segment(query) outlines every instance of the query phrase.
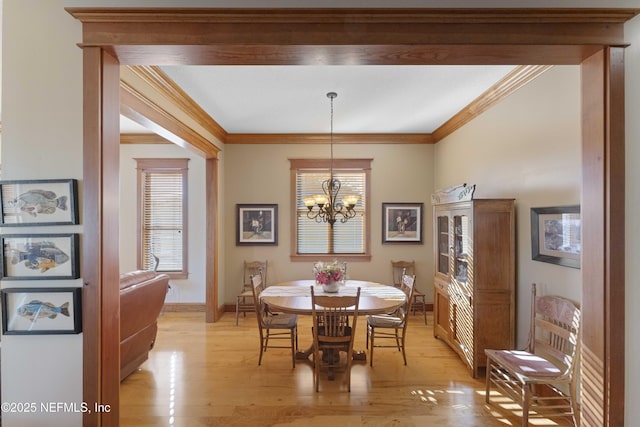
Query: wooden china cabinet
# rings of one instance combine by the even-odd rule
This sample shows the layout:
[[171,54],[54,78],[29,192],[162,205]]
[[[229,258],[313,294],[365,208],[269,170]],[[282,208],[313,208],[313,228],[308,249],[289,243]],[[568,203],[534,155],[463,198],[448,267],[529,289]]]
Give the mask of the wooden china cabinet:
[[515,332],[515,216],[513,199],[477,199],[469,201],[438,204],[434,205],[435,278],[434,313],[434,336],[444,341],[457,352],[474,377],[478,376],[479,369],[486,367],[485,348],[508,349],[514,348]]

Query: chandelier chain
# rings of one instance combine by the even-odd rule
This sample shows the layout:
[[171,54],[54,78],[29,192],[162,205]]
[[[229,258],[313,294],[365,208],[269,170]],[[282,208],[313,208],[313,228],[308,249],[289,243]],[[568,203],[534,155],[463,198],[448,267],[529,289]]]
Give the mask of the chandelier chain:
[[[334,160],[333,151],[334,109],[333,100],[338,94],[334,92],[330,92],[326,94],[330,101],[330,152],[331,156],[330,161],[330,178],[320,183],[324,193],[305,198],[303,201],[308,209],[307,217],[318,222],[327,222],[332,228],[339,216],[343,217],[339,220],[343,223],[356,215],[355,207],[358,201],[358,195],[348,195],[344,196],[343,200],[339,201],[338,197],[341,187],[341,182],[334,178],[333,170]],[[314,207],[318,208],[314,213]]]

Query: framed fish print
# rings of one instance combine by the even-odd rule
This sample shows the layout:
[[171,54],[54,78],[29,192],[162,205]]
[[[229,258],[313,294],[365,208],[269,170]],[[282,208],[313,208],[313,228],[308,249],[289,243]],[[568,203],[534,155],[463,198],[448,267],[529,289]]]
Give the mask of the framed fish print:
[[400,243],[405,244],[422,244],[423,203],[383,203],[383,219],[382,242],[384,244]]
[[2,253],[1,274],[2,280],[32,280],[75,279],[79,277],[79,234],[37,234],[33,235],[1,235],[0,240]]
[[1,226],[64,225],[79,224],[77,188],[77,179],[63,179],[61,180],[35,180],[13,181],[0,181],[0,212]]
[[47,334],[77,334],[82,331],[81,288],[11,288],[3,289],[1,294],[2,302],[2,327],[4,335]]
[[278,204],[236,204],[236,245],[278,245],[278,240],[277,231],[278,209]]

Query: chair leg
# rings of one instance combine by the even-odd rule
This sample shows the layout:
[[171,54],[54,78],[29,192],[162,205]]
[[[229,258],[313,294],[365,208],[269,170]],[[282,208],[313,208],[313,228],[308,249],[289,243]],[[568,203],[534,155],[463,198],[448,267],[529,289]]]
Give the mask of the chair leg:
[[291,337],[291,342],[292,362],[292,367],[295,368],[296,360],[296,353],[294,345],[297,340],[297,336],[295,332],[295,328],[290,329]]
[[492,371],[491,358],[487,358],[486,375],[485,396],[485,401],[488,405],[490,402],[490,393],[491,373]]
[[258,365],[260,366],[261,364],[262,359],[264,350],[265,350],[265,345],[263,337],[261,332],[260,337],[260,352]]
[[351,372],[352,358],[352,354],[350,354],[347,350],[347,362],[346,374],[347,387],[349,393],[351,390]]
[[579,420],[579,410],[577,402],[575,396],[576,398],[576,389],[575,382],[570,383],[570,387],[569,394],[570,392],[569,398],[572,409],[572,418],[574,426],[577,427],[580,425]]
[[401,345],[403,360],[404,360],[404,364],[405,366],[407,365],[407,361],[406,357],[404,341],[404,337],[403,336]]
[[428,324],[427,321],[426,302],[425,297],[423,297],[423,308],[424,324],[426,325]]
[[238,326],[239,312],[239,298],[237,298],[236,303],[236,314],[235,312],[236,319],[235,317],[236,322],[236,326]]
[[373,365],[374,344],[374,340],[375,328],[373,327],[371,327],[370,345],[371,345],[369,353],[370,361],[370,367],[374,366]]
[[401,346],[402,354],[405,367],[407,364],[406,353],[405,349],[406,331],[406,325],[405,323],[405,328],[402,329],[401,342]]
[[398,334],[399,330],[397,329],[395,329],[395,336],[397,348],[399,352],[402,351],[401,348],[400,342],[400,338]]
[[364,348],[368,349],[369,347],[369,341],[370,327],[371,326],[367,325],[366,342],[366,347]]
[[319,393],[319,381],[320,365],[321,361],[320,360],[319,349],[315,348],[314,351],[314,381],[315,391]]
[[523,410],[522,419],[522,427],[528,427],[529,404],[529,401],[531,393],[530,387],[528,384],[524,384],[522,388],[522,394],[523,398],[522,405]]

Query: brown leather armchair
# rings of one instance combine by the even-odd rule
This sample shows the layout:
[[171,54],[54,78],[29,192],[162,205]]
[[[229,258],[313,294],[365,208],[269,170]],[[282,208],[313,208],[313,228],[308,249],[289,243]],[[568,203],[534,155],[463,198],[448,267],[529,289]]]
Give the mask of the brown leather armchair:
[[149,351],[153,348],[157,332],[157,321],[162,309],[169,285],[169,276],[151,271],[144,271],[140,270],[122,274],[120,278],[120,380],[123,380],[140,366],[148,357]]

